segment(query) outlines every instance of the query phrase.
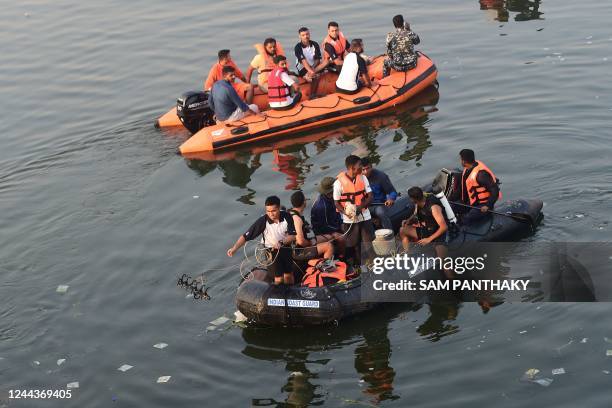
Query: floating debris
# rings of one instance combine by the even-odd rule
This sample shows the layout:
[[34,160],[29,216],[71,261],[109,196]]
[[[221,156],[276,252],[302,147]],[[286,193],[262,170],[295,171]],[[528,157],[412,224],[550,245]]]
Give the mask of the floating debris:
[[589,36],[584,39],[589,40],[593,38],[593,36]]
[[56,290],[57,293],[66,293],[69,287],[69,285],[58,285],[57,289]]
[[216,330],[217,327],[215,326],[208,326],[207,328],[206,326],[206,331],[212,331]]
[[195,195],[194,194],[193,199],[198,199],[200,196],[199,195]]
[[565,369],[563,368],[555,368],[557,369],[552,369],[552,375],[561,375],[566,373]]
[[524,331],[520,331],[519,334],[522,334],[520,335],[527,333],[527,330],[522,330]]
[[611,357],[612,357],[612,350],[610,349],[609,348],[606,352],[606,356]]
[[532,382],[542,386],[547,387],[552,384],[553,380],[554,379],[548,378],[543,378],[532,381]]
[[[608,343],[612,344],[612,339],[608,338],[609,337],[604,337],[604,341]],[[612,260],[612,257],[611,258]]]
[[61,358],[63,359],[58,359],[56,363],[59,367],[60,366],[67,360],[65,359]]
[[540,28],[535,31],[539,31],[538,32],[543,30],[545,28]]
[[233,320],[237,323],[245,322],[249,319],[246,316],[239,311],[235,311],[237,312],[234,312],[235,320]]
[[68,389],[78,389],[79,387],[79,382],[71,382],[66,385],[67,390]]
[[542,378],[539,376],[540,370],[536,368],[529,368],[524,374],[521,379],[521,381],[526,382],[534,383],[542,386],[547,387],[553,382],[553,379],[547,378]]
[[603,373],[607,375],[611,374],[610,373],[610,371],[606,370],[602,370]]
[[166,383],[170,380],[171,376],[161,376],[157,379],[157,383]]
[[224,316],[222,316],[210,322],[211,325],[218,326],[223,324],[229,321],[230,319]]
[[562,352],[560,351],[567,347],[571,345],[574,341],[573,339],[571,340],[567,343],[557,348],[556,349],[557,352],[560,353]]
[[125,372],[133,368],[133,366],[128,364],[123,364],[116,370],[123,372]]
[[166,343],[161,342],[159,343],[158,343],[152,346],[158,349],[163,349],[167,347],[169,345]]
[[540,370],[536,368],[531,368],[527,370],[524,375],[524,378],[529,379],[534,379],[536,375],[540,372]]
[[35,361],[34,359],[33,364],[39,366],[40,364],[40,362],[36,360]]
[[587,343],[588,339],[589,338],[584,338],[579,342],[582,343]]

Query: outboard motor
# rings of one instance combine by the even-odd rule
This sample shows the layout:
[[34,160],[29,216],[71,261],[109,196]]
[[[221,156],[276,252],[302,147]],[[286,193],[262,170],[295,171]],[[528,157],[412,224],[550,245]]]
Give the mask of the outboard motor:
[[210,126],[215,124],[214,113],[210,107],[208,102],[209,96],[209,92],[199,91],[190,91],[185,93],[179,98],[177,100],[177,115],[184,126],[193,134],[194,134],[204,127]]
[[457,219],[449,203],[448,198],[455,199],[460,193],[461,173],[455,171],[455,172],[442,168],[432,183],[432,191],[441,203],[448,219],[453,224],[457,224]]

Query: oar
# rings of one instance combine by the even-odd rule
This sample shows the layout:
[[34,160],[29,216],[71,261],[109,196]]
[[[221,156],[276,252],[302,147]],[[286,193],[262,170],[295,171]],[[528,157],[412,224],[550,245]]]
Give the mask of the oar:
[[[507,217],[512,218],[518,221],[529,223],[532,227],[535,227],[533,220],[528,214],[520,213],[504,213],[498,212],[491,210],[487,210],[487,212],[498,215]],[[457,202],[449,202],[452,204],[472,209],[476,209],[480,210],[482,208],[478,207],[469,205]]]

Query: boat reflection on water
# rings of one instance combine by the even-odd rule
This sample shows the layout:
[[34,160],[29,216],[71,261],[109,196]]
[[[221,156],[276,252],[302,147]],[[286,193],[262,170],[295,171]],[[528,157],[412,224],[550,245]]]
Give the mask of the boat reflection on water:
[[[393,143],[407,143],[404,151],[400,156],[400,160],[419,162],[425,151],[432,145],[426,125],[430,113],[437,111],[436,105],[439,99],[438,89],[432,86],[426,89],[406,103],[383,112],[378,117],[361,119],[341,128],[325,129],[315,133],[298,134],[290,139],[280,140],[274,143],[269,142],[252,146],[248,149],[204,153],[186,158],[187,165],[199,175],[204,176],[218,168],[223,172],[223,182],[231,186],[247,189],[253,173],[261,166],[262,155],[272,152],[272,163],[273,169],[287,175],[285,190],[295,190],[301,188],[312,165],[309,160],[314,151],[315,155],[321,154],[333,145],[351,143],[364,149],[363,155],[367,155],[375,163],[379,161],[378,147],[376,140],[379,133],[388,129],[397,129],[393,138]],[[245,198],[246,203],[250,200]]]
[[505,22],[509,21],[510,13],[516,13],[514,17],[514,21],[525,21],[541,19],[543,14],[539,9],[540,8],[541,0],[479,0],[480,8],[482,10],[488,10],[493,12],[492,17],[493,20],[501,22]]

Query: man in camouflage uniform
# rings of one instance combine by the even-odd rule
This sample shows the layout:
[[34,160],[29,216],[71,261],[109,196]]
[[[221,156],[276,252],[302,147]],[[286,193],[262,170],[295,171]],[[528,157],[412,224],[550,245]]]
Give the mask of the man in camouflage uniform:
[[414,68],[417,64],[417,55],[414,50],[414,45],[419,44],[420,40],[417,34],[411,31],[408,23],[405,23],[402,15],[396,15],[393,19],[393,23],[396,29],[388,34],[386,39],[387,57],[384,62],[383,77],[388,76],[391,69],[398,71],[404,72]]

